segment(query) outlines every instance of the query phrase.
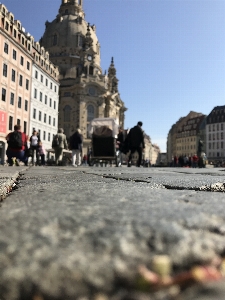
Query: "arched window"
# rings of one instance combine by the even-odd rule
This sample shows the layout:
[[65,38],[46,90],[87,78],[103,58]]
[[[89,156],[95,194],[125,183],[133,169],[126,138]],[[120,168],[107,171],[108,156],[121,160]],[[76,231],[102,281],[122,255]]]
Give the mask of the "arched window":
[[92,105],[88,105],[87,110],[87,122],[90,122],[93,118],[94,120],[95,115],[94,114],[94,106]]
[[57,45],[58,41],[58,39],[57,34],[54,34],[53,39],[53,45]]
[[66,105],[63,110],[64,112],[64,122],[70,122],[71,118],[71,110],[72,110],[70,106],[68,105]]
[[94,70],[93,66],[90,66],[89,69],[89,75],[93,75],[94,74]]

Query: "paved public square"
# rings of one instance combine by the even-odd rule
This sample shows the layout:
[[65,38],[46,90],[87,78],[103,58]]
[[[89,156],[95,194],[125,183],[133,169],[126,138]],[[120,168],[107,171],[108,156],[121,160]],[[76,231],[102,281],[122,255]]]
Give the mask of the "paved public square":
[[151,262],[155,255],[168,255],[172,261],[173,273],[178,273],[198,264],[205,264],[217,255],[223,256],[225,252],[225,216],[224,212],[225,202],[225,168],[208,168],[200,169],[178,168],[94,167],[46,167],[0,167],[0,190],[2,197],[0,212],[0,300],[63,300],[67,299],[92,300],[111,300],[192,299],[212,300],[225,299],[225,285],[223,280],[190,287],[182,292],[168,289],[152,291],[150,286],[143,288],[140,284],[138,269],[141,264],[151,267]]

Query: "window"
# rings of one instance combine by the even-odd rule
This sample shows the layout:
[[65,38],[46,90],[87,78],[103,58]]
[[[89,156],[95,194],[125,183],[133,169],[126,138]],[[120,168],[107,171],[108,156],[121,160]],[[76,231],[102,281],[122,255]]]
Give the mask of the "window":
[[26,90],[29,90],[29,81],[30,80],[26,79]]
[[53,126],[55,126],[55,118],[53,118]]
[[217,141],[219,138],[219,132],[217,132]]
[[50,97],[49,101],[49,105],[51,108],[52,104],[52,99]]
[[21,74],[19,77],[19,85],[22,86],[23,84],[23,76]]
[[8,32],[9,27],[9,23],[7,21],[5,24],[5,28]]
[[20,63],[23,67],[24,63],[24,57],[22,55],[20,59]]
[[66,105],[63,110],[64,110],[64,122],[70,122],[71,108],[69,105]]
[[14,33],[13,34],[15,39],[17,36],[17,32],[14,28]]
[[47,104],[47,95],[45,95],[45,104]]
[[209,149],[211,149],[211,143],[209,143]]
[[76,36],[76,41],[77,47],[82,47],[83,45],[83,36],[79,35]]
[[54,109],[56,109],[56,101],[54,101]]
[[[217,124],[217,132],[219,129],[219,124]],[[219,118],[219,117],[218,116],[218,118]]]
[[34,88],[34,98],[37,99],[37,90],[38,89]]
[[38,79],[38,73],[39,72],[35,71],[35,78]]
[[51,125],[51,116],[49,116],[49,125]]
[[24,45],[24,37],[22,37],[22,45]]
[[20,119],[17,119],[17,125],[20,125]]
[[221,149],[223,149],[223,140],[221,143]]
[[209,134],[209,140],[211,140],[211,134]]
[[33,112],[33,118],[36,119],[36,109],[34,107]]
[[40,94],[40,102],[42,102],[43,95],[41,91]]
[[8,129],[11,130],[13,129],[13,118],[11,115],[9,118],[9,125]]
[[50,84],[50,89],[52,89],[52,81]]
[[14,93],[11,92],[10,97],[10,104],[13,105],[14,105]]
[[5,64],[3,64],[3,76],[6,77],[7,77],[7,65]]
[[24,121],[24,130],[23,130],[25,134],[27,131],[27,123],[28,122]]
[[46,133],[47,132],[43,131],[43,140],[47,139],[46,138]]
[[44,114],[44,123],[46,123],[46,118],[47,118],[46,114]]
[[39,137],[41,140],[41,130],[39,128],[38,133],[39,133]]
[[30,70],[30,62],[27,61],[27,70]]
[[223,138],[223,132],[221,132],[221,141]]
[[16,60],[17,54],[16,50],[13,49],[13,59]]
[[57,35],[56,33],[53,37],[53,46],[57,45]]
[[11,81],[15,82],[16,73],[14,69],[12,69]]
[[6,89],[2,88],[2,101],[6,101]]
[[55,94],[57,91],[57,87],[55,85]]
[[43,84],[43,75],[41,75],[41,81]]
[[25,111],[28,111],[28,100],[25,100]]
[[48,141],[50,141],[50,133],[48,133]]
[[211,125],[209,125],[209,133],[211,130]]
[[7,55],[8,53],[8,49],[9,47],[7,43],[5,43],[4,46],[4,51]]
[[18,108],[21,108],[22,104],[22,99],[19,95],[18,100]]
[[48,79],[46,79],[46,83],[45,81],[46,86],[48,86]]
[[221,126],[221,130],[223,130],[224,129],[223,124],[222,122]]
[[42,118],[42,114],[40,110],[39,112],[39,120],[40,122]]
[[92,105],[88,105],[87,110],[87,121],[90,122],[93,118],[94,120],[94,106]]

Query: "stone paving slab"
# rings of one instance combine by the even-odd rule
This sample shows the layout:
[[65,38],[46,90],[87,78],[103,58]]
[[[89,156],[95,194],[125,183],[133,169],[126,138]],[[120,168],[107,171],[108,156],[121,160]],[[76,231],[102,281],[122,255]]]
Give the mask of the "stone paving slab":
[[7,167],[0,165],[0,201],[1,201],[6,198],[6,197],[8,194],[12,189],[14,184],[19,176],[20,172],[26,169],[24,168],[26,167],[19,166],[21,167]]
[[[173,170],[168,169],[108,168],[32,167],[23,171],[16,190],[11,193],[0,209],[0,300],[24,300],[28,299],[53,300],[75,299],[98,300],[96,294],[103,294],[105,299],[120,300],[131,299],[138,300],[203,299],[204,293],[211,288],[211,300],[223,300],[220,296],[225,294],[225,286],[224,281],[213,286],[197,287],[175,297],[163,292],[157,294],[144,292],[137,289],[138,267],[141,263],[150,266],[154,254],[168,254],[176,271],[185,270],[197,263],[206,263],[216,255],[223,255],[225,248],[225,217],[224,213],[225,199],[223,192],[211,192],[188,189],[166,189],[161,182],[172,182],[175,186],[179,180],[189,186],[197,186],[198,178],[204,171],[206,177],[210,176],[209,184],[219,180],[223,182],[223,171],[218,169],[210,171],[212,175],[207,175],[208,170]],[[130,178],[153,178],[153,181],[137,180],[126,180]],[[123,172],[125,180],[118,180]]]

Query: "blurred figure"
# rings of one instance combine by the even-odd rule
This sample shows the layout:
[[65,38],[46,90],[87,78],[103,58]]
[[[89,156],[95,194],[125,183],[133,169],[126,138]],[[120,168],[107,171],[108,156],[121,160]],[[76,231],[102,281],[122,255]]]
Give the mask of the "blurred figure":
[[38,148],[38,154],[40,155],[41,159],[41,165],[44,166],[45,164],[45,158],[46,152],[42,142],[40,140]]
[[13,166],[14,162],[18,167],[19,165],[19,164],[18,160],[24,162],[26,166],[27,164],[28,158],[26,157],[25,152],[26,147],[27,143],[28,137],[24,132],[21,132],[21,126],[19,125],[15,125],[14,127],[14,131],[10,133],[6,136],[6,139],[8,144],[8,148],[6,152],[8,158],[8,162],[9,166]]
[[128,167],[131,167],[131,162],[132,156],[136,151],[138,152],[138,156],[137,167],[139,167],[141,166],[142,158],[142,153],[145,147],[144,138],[144,133],[142,129],[143,122],[139,121],[136,126],[135,126],[129,131],[128,138],[128,143],[130,151],[128,162]]
[[[57,135],[54,136],[52,143],[52,147],[55,151],[55,161],[56,165],[59,165],[59,161],[63,160],[62,159],[63,151],[63,149],[68,149],[68,146],[66,136],[64,133],[64,131],[61,127],[60,129],[59,127]],[[57,145],[53,142],[57,139]]]
[[78,128],[74,134],[70,137],[70,148],[72,151],[72,166],[76,167],[80,165],[81,165],[81,161],[82,145],[82,139],[81,130]]
[[38,148],[40,140],[40,138],[37,131],[35,130],[34,129],[32,136],[30,138],[30,148],[32,151],[32,162],[33,166],[35,164],[34,159],[34,154],[36,157],[36,166],[38,163],[39,157],[38,152]]

